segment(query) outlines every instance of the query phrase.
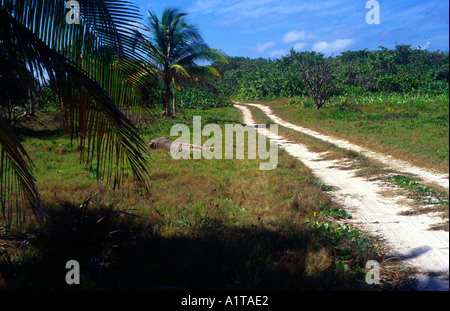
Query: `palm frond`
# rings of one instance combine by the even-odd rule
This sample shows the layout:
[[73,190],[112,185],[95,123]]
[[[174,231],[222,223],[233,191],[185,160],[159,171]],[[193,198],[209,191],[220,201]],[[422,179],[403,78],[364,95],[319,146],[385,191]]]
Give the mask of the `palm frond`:
[[170,68],[170,69],[174,76],[175,75],[184,77],[189,78],[190,76],[187,69],[182,66],[178,64],[173,64]]
[[[139,105],[140,98],[133,83],[125,79],[129,74],[143,69],[141,61],[135,61],[143,51],[135,51],[132,24],[137,22],[138,8],[123,0],[80,0],[81,20],[79,25],[68,25],[65,20],[66,9],[64,1],[54,0],[0,0],[0,41],[7,54],[10,67],[15,69],[20,63],[32,70],[41,81],[48,80],[57,95],[61,108],[67,112],[65,123],[72,136],[79,140],[82,159],[92,165],[97,165],[98,177],[118,185],[122,182],[125,162],[129,164],[137,180],[145,187],[148,175],[146,160],[142,156],[145,146],[134,126],[121,111]],[[23,174],[18,170],[15,175],[32,178],[32,175]],[[20,183],[26,186],[26,179],[15,179]],[[16,70],[13,74],[13,79],[17,79],[20,74]],[[2,152],[7,152],[6,146],[2,143]],[[11,159],[21,154],[11,153]],[[18,165],[11,167],[19,169]]]
[[0,172],[0,181],[1,209],[3,218],[10,224],[15,215],[16,222],[20,225],[22,220],[24,220],[26,215],[26,207],[30,206],[37,220],[41,222],[44,215],[43,205],[39,195],[31,169],[31,160],[23,147],[8,125],[6,120],[0,115]]
[[221,76],[219,72],[215,67],[211,66],[192,66],[194,67],[189,67],[189,71],[191,75],[204,82],[208,82],[210,80],[216,80],[220,78]]

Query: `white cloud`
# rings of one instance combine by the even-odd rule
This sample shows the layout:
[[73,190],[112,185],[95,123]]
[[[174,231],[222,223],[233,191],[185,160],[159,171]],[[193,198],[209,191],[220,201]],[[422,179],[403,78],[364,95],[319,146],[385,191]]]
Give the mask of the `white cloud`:
[[305,38],[305,31],[299,31],[293,30],[288,32],[283,36],[282,41],[286,43],[294,42]]
[[318,42],[314,44],[313,43],[312,49],[316,51],[322,52],[330,47],[330,43],[329,43],[325,41],[320,41],[322,42]]
[[321,41],[322,42],[317,42],[312,46],[312,50],[319,52],[325,53],[326,54],[340,52],[344,50],[349,46],[354,43],[354,40],[350,39],[338,39],[331,42]]
[[200,12],[218,15],[226,15],[234,19],[245,18],[259,18],[268,15],[286,15],[307,12],[320,12],[326,10],[331,10],[342,6],[342,0],[332,0],[316,2],[301,2],[297,0],[197,0],[191,9],[195,12]]
[[426,50],[431,44],[430,40],[429,42],[428,40],[425,45],[422,47],[421,48],[421,49]]
[[306,43],[304,42],[298,42],[292,46],[294,50],[299,51],[303,49],[306,45]]
[[425,50],[430,47],[431,43],[432,42],[428,41],[423,45],[419,45],[415,47],[412,47],[417,50]]
[[270,53],[269,56],[273,58],[281,57],[281,56],[289,54],[288,53],[288,51],[284,49],[277,49],[279,50],[275,50]]
[[257,51],[259,52],[263,52],[268,49],[274,46],[275,44],[275,42],[271,41],[263,43],[257,45],[256,48]]

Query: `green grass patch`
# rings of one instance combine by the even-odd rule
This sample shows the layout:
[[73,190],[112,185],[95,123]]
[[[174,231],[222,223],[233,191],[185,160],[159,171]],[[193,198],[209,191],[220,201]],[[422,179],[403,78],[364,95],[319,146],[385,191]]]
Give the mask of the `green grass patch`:
[[322,204],[321,203],[321,208],[319,212],[319,215],[327,215],[335,218],[342,219],[351,219],[352,217],[353,216],[346,211],[342,209],[338,208],[332,208],[326,205]]
[[386,179],[393,184],[405,189],[411,190],[411,195],[410,197],[423,204],[437,204],[444,205],[448,206],[449,202],[448,194],[447,196],[443,191],[439,191],[435,189],[421,184],[414,181],[410,178],[406,176],[400,175],[395,175]]

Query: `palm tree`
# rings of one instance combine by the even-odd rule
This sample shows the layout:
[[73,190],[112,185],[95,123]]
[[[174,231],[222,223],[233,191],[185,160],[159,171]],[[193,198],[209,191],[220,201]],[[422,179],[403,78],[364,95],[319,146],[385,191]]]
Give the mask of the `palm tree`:
[[[202,66],[197,63],[202,62],[212,62],[217,61],[228,62],[224,54],[218,50],[210,48],[203,40],[196,26],[187,23],[186,18],[187,14],[175,9],[168,8],[164,10],[160,21],[157,15],[148,11],[147,31],[150,38],[146,38],[141,32],[136,32],[136,40],[142,48],[147,51],[148,63],[148,68],[152,68],[157,74],[162,85],[162,101],[166,116],[172,115],[170,106],[171,92],[171,87],[181,92],[183,83],[196,83],[200,81],[207,83],[212,79],[216,79],[220,77],[219,72],[213,67],[209,65]],[[139,76],[143,76],[140,72]]]
[[[142,156],[145,146],[133,124],[125,116],[121,110],[131,109],[140,103],[133,84],[124,78],[130,73],[142,69],[133,48],[133,28],[141,22],[137,19],[139,9],[126,0],[78,0],[80,19],[78,24],[67,24],[66,19],[67,11],[65,1],[57,0],[0,0],[0,105],[4,104],[14,92],[14,86],[24,88],[23,81],[27,81],[29,72],[33,72],[38,81],[49,82],[56,96],[54,101],[65,113],[66,118],[65,123],[73,139],[77,139],[80,145],[81,158],[90,165],[97,166],[98,177],[119,186],[123,178],[122,168],[128,162],[137,180],[145,187],[148,173],[146,160]],[[10,220],[15,209],[17,216],[26,208],[30,207],[39,220],[45,213],[32,172],[32,162],[20,142],[15,136],[4,116],[0,114],[0,184],[1,206],[4,218]]]

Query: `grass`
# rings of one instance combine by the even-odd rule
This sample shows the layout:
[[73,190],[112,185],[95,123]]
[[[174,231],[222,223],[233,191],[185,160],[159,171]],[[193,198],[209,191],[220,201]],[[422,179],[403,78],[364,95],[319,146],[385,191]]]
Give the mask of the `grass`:
[[[392,265],[378,242],[353,228],[336,223],[350,217],[331,201],[327,186],[313,176],[307,167],[280,149],[277,169],[269,171],[259,171],[259,160],[174,160],[166,150],[150,150],[146,156],[151,162],[151,186],[149,195],[129,181],[114,191],[108,186],[97,183],[94,172],[79,161],[79,151],[64,133],[54,126],[57,116],[49,113],[38,116],[43,124],[29,123],[21,132],[21,138],[35,164],[35,172],[38,188],[51,217],[41,226],[35,224],[30,214],[21,230],[4,228],[0,233],[0,282],[5,290],[29,289],[72,290],[65,282],[65,262],[74,259],[79,260],[81,268],[81,285],[75,289],[92,290],[108,290],[113,289],[138,290],[314,290],[365,289],[364,276],[365,262],[376,259],[388,271]],[[166,120],[142,137],[148,142],[155,136],[168,136],[171,124],[184,123],[191,127],[193,115],[201,115],[203,124],[214,123],[221,125],[240,122],[239,111],[233,107],[199,111],[186,110],[172,119]],[[393,288],[408,275],[403,274],[392,280],[392,272],[381,276],[390,282],[374,289]]]
[[449,231],[449,197],[447,191],[439,190],[429,186],[418,183],[409,177],[401,175],[395,175],[385,178],[385,181],[395,185],[405,190],[409,198],[413,199],[416,203],[411,211],[402,212],[406,215],[415,215],[433,212],[441,214],[444,221],[442,223],[432,226],[432,230],[442,230]]
[[343,96],[334,98],[320,110],[315,110],[311,104],[309,98],[285,99],[262,102],[271,106],[275,113],[288,121],[302,125],[323,133],[345,139],[375,151],[387,153],[416,165],[437,170],[448,174],[449,168],[449,100],[448,95],[435,96],[402,94],[378,94],[374,95],[349,97]]
[[415,182],[410,178],[406,176],[400,175],[394,175],[396,176],[389,177],[388,181],[405,189],[410,189],[414,195],[413,197],[414,199],[426,204],[441,204],[448,205],[449,201],[447,196],[442,192],[438,191],[435,189]]

